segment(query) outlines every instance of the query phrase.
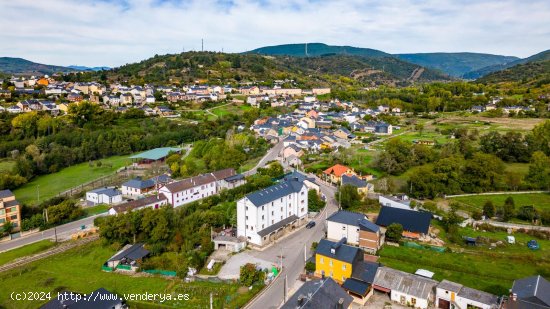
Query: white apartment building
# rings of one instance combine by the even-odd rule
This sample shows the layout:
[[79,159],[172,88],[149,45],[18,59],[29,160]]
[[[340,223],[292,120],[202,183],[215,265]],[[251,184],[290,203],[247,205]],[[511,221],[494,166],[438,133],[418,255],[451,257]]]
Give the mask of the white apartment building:
[[[158,191],[161,193],[167,198],[169,203],[174,207],[178,207],[219,193],[222,189],[227,188],[225,179],[230,178],[236,175],[235,170],[231,168],[209,173],[203,174],[165,185]],[[244,182],[239,183],[243,184]]]
[[294,179],[290,179],[262,190],[254,192],[245,196],[237,202],[237,236],[242,236],[246,238],[249,243],[259,246],[263,246],[282,236],[286,232],[306,223],[308,211],[308,190],[302,181]]

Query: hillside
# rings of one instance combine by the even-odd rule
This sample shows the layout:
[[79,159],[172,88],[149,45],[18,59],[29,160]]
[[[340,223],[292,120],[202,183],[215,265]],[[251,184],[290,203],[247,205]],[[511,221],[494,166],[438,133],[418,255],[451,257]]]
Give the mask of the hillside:
[[36,75],[51,74],[61,72],[73,72],[74,70],[70,68],[60,66],[48,65],[37,63],[24,59],[20,58],[4,57],[0,57],[0,71],[8,74],[27,75]]
[[476,79],[482,77],[491,73],[507,69],[518,65],[536,61],[550,60],[550,49],[545,51],[541,52],[526,58],[520,59],[504,64],[488,66],[468,73],[464,75],[464,78],[471,79]]
[[255,49],[245,53],[250,53],[266,55],[291,56],[298,57],[313,57],[333,54],[342,55],[350,55],[368,57],[391,57],[391,55],[379,50],[346,46],[333,46],[321,43],[307,43],[307,55],[306,52],[306,46],[305,42],[300,44],[288,44],[263,47]]
[[436,69],[455,77],[462,77],[469,72],[478,70],[490,66],[501,65],[509,63],[520,59],[516,57],[477,53],[465,53],[427,53],[401,54],[394,55],[403,60],[426,67]]
[[156,56],[137,63],[125,65],[110,71],[85,73],[82,77],[91,79],[98,78],[100,74],[106,74],[106,78],[113,81],[127,81],[134,84],[153,83],[193,83],[197,81],[222,84],[246,81],[255,81],[261,84],[270,85],[276,80],[292,79],[296,81],[296,86],[308,88],[312,87],[356,84],[365,86],[382,84],[399,85],[405,85],[415,82],[424,82],[438,80],[449,80],[448,76],[392,57],[370,58],[354,56],[332,55],[316,57],[265,56],[256,54],[231,54],[208,52],[185,52],[187,53]]
[[538,87],[550,84],[550,60],[544,60],[542,61],[534,61],[516,65],[510,68],[507,68],[503,70],[491,73],[477,80],[477,82],[486,83],[516,82],[525,85]]

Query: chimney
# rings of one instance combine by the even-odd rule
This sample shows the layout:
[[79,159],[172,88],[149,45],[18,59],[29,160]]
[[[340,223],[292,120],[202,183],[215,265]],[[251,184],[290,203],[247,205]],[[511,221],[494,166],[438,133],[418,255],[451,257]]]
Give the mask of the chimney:
[[344,307],[344,299],[342,298],[341,297],[338,301],[337,308],[339,309],[343,309]]

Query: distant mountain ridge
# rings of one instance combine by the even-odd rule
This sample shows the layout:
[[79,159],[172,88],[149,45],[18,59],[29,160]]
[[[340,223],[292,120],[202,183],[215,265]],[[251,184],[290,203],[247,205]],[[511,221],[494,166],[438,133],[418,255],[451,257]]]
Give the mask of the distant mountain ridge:
[[332,55],[330,54],[356,56],[371,58],[378,58],[391,57],[427,68],[438,70],[451,76],[460,78],[472,71],[495,65],[503,65],[518,60],[518,57],[478,53],[459,52],[455,53],[419,53],[397,54],[391,54],[375,49],[354,47],[350,46],[334,46],[321,43],[307,43],[307,56],[306,53],[306,43],[299,44],[287,44],[262,47],[246,52],[267,55],[283,55],[299,57]]
[[104,66],[96,67],[92,67],[73,65],[71,65],[67,67],[78,71],[98,71],[109,70],[112,68]]
[[550,60],[550,49],[545,51],[541,52],[526,58],[520,59],[504,64],[488,66],[468,73],[464,75],[464,78],[471,79],[475,79],[483,77],[492,73],[504,70],[522,64],[526,64],[532,62]]
[[462,78],[466,74],[490,66],[503,65],[521,59],[517,57],[478,53],[462,52],[455,53],[425,53],[403,54],[394,55],[403,60],[423,66],[439,70],[452,76]]
[[75,70],[71,68],[67,67],[51,65],[42,64],[33,62],[22,58],[4,57],[0,57],[0,72],[8,74],[33,75],[40,75],[51,74],[60,72],[65,73],[70,72],[74,72]]
[[348,55],[370,57],[391,57],[392,55],[376,49],[363,48],[348,46],[333,46],[322,43],[301,43],[297,44],[289,44],[269,46],[258,48],[245,53],[252,53],[269,55],[290,56],[299,57],[316,56],[331,55],[329,54]]

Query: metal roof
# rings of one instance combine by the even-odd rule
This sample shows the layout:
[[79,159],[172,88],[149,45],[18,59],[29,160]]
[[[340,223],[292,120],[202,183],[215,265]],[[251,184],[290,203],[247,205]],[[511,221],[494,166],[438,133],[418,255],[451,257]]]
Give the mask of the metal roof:
[[342,181],[341,179],[342,185],[350,185],[358,188],[362,188],[367,187],[367,181],[361,179],[355,175],[348,175],[344,174],[343,176],[342,174]]
[[266,236],[282,227],[286,226],[286,225],[291,223],[294,221],[298,220],[298,217],[296,215],[292,215],[278,222],[273,224],[262,230],[257,233],[260,236]]
[[329,221],[345,224],[348,225],[358,226],[359,224],[359,220],[366,219],[367,217],[365,214],[354,212],[343,210],[341,210],[336,212],[326,219]]
[[0,193],[0,198],[4,198],[14,196],[14,195],[11,190],[7,189],[9,190],[1,190]]
[[332,308],[337,308],[339,300],[343,298],[343,304],[342,308],[348,308],[351,304],[353,300],[353,297],[347,294],[345,290],[340,287],[332,278],[328,278],[324,279],[320,279],[308,281],[303,284],[289,299],[280,309],[303,309]]
[[89,193],[95,193],[99,195],[106,195],[110,197],[121,195],[121,191],[118,190],[113,188],[103,187],[104,188],[100,188],[89,191]]
[[433,215],[429,212],[417,211],[398,208],[392,207],[387,207],[383,206],[380,211],[376,223],[377,225],[386,227],[394,223],[398,223],[402,225],[404,230],[410,232],[420,233],[427,234],[429,230],[430,222]]
[[413,296],[422,299],[428,299],[434,288],[438,283],[437,281],[401,271],[386,267],[379,267],[374,281],[374,285],[394,291]]
[[303,186],[303,182],[291,179],[269,187],[262,190],[257,191],[250,194],[246,195],[246,198],[256,206],[261,206],[290,194],[300,192]]
[[126,186],[127,187],[141,189],[150,188],[155,186],[155,183],[153,179],[143,180],[142,179],[138,177],[130,180],[122,184],[122,186]]
[[370,262],[360,261],[353,264],[352,274],[352,278],[354,278],[370,284],[373,284],[377,271],[381,264],[374,262]]
[[[324,256],[349,263],[353,263],[361,252],[359,248],[347,245],[345,245],[345,238],[343,238],[344,242],[333,242],[326,239],[321,239],[318,245],[316,250],[316,254],[320,254]],[[335,255],[332,253],[334,248]]]
[[358,295],[365,296],[368,292],[371,285],[365,282],[353,278],[349,278],[347,279],[346,279],[342,286],[342,288],[351,292]]
[[149,251],[143,248],[144,244],[142,243],[136,243],[136,244],[124,246],[126,247],[122,250],[118,252],[112,257],[107,261],[112,261],[121,260],[125,258],[127,259],[134,260],[134,261],[142,258],[148,255]]
[[[95,297],[91,298],[82,297],[77,301],[76,297],[70,298],[65,299],[57,296],[47,303],[39,308],[44,309],[61,309],[68,308],[91,309],[98,309],[117,308],[119,305],[123,304],[123,300],[115,294],[110,292],[103,288],[100,288],[87,295],[92,295]],[[77,293],[71,292],[77,294]]]
[[540,275],[528,277],[523,279],[515,280],[512,287],[512,293],[516,294],[518,299],[529,302],[535,304],[544,305],[550,307],[550,282]]
[[162,148],[157,148],[137,154],[130,157],[130,158],[135,159],[139,159],[158,160],[164,158],[171,152],[181,152],[182,148],[168,147],[164,147]]

